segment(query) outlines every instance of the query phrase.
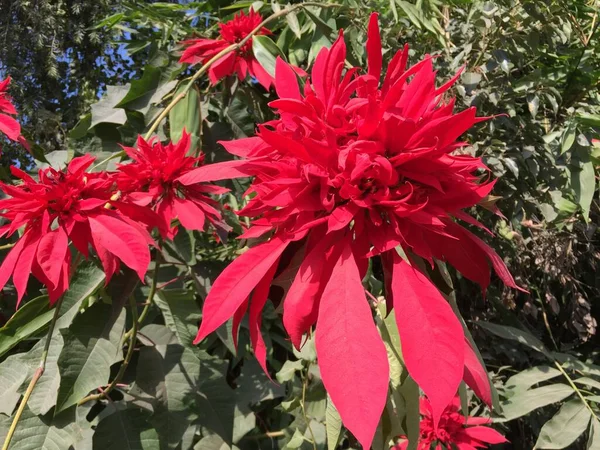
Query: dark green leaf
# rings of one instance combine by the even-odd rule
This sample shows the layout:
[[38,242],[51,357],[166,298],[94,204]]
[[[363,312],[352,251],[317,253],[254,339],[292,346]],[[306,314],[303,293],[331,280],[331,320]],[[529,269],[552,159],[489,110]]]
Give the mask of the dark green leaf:
[[512,340],[520,343],[542,353],[549,358],[553,359],[551,355],[542,342],[537,338],[528,332],[526,331],[509,326],[494,324],[481,321],[476,322],[476,324],[502,338]]
[[497,421],[509,421],[523,416],[538,408],[562,401],[563,400],[574,393],[573,389],[567,385],[559,383],[533,389],[523,392],[519,391],[512,397],[501,402],[502,412],[502,419],[494,419]]
[[126,407],[120,404],[117,406],[108,406],[114,411],[103,418],[98,424],[93,437],[93,448],[99,450],[160,450],[157,434],[148,421],[149,413],[134,407]]
[[171,289],[159,291],[155,297],[155,302],[161,311],[163,315],[167,327],[176,334],[180,344],[186,347],[191,347],[197,332],[197,328],[200,318],[200,310],[196,302],[192,291]]
[[564,404],[556,415],[543,426],[534,448],[543,449],[563,449],[575,441],[587,429],[591,417],[591,413],[580,399],[574,399]]
[[258,35],[259,36],[254,36],[252,40],[253,52],[257,60],[262,66],[271,76],[275,77],[275,65],[277,56],[281,57],[282,59],[287,60],[281,50],[268,36]]

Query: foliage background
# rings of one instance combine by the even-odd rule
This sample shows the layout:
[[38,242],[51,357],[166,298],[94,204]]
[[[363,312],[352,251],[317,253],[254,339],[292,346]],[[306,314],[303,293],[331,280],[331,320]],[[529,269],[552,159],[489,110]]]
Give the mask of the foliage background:
[[[385,46],[392,52],[409,42],[413,63],[426,53],[435,54],[440,78],[447,79],[464,65],[465,70],[454,92],[460,109],[475,104],[481,115],[497,117],[473,129],[467,138],[500,180],[493,191],[504,219],[479,208],[480,220],[498,235],[488,241],[505,257],[518,281],[529,289],[529,295],[503,289],[501,283],[493,283],[484,301],[478,288],[452,271],[439,284],[457,302],[494,379],[504,411],[498,425],[511,442],[506,448],[588,448],[599,446],[600,426],[595,420],[578,427],[583,407],[599,414],[600,376],[597,323],[599,317],[598,170],[600,147],[592,141],[600,137],[600,3],[596,0],[501,0],[493,2],[462,0],[343,0],[339,9],[311,8],[275,22],[273,40],[290,62],[306,68],[323,45],[330,45],[339,28],[344,28],[353,64],[364,61],[365,26],[369,12],[380,11]],[[122,337],[132,324],[132,310],[125,306],[131,293],[141,310],[153,281],[136,286],[127,272],[104,289],[100,270],[91,262],[80,268],[50,345],[49,366],[32,397],[12,449],[129,449],[314,448],[357,447],[353,438],[341,431],[322,385],[310,343],[298,354],[286,339],[275,307],[271,305],[262,324],[269,336],[269,363],[280,384],[269,383],[248,350],[248,333],[243,325],[237,353],[225,327],[198,347],[190,346],[199,320],[202,300],[219,271],[246,243],[233,239],[240,229],[234,214],[227,214],[234,231],[228,238],[180,231],[174,244],[163,251],[155,296],[123,380],[108,398],[75,405],[114,378],[129,347]],[[93,153],[102,161],[119,151],[118,142],[130,146],[195,71],[177,64],[180,40],[192,34],[214,35],[217,22],[252,4],[266,16],[286,5],[218,0],[168,3],[106,0],[0,0],[0,76],[13,76],[12,91],[26,135],[33,144],[32,156],[4,142],[0,176],[8,178],[7,166],[15,162],[29,169],[46,164],[60,165],[76,154]],[[253,83],[221,83],[213,88],[202,78],[157,131],[163,139],[178,137],[185,126],[211,162],[227,158],[217,141],[252,135],[255,125],[271,116],[266,103],[274,96]],[[38,362],[51,314],[39,286],[30,284],[28,301],[16,314],[14,293],[5,288],[0,300],[0,440]],[[400,412],[383,420],[378,445],[408,424]],[[225,203],[236,209],[245,185],[235,182]],[[382,293],[376,266],[367,282],[374,294]],[[266,66],[274,60],[269,50],[256,44]],[[477,414],[483,411],[474,400],[470,405]]]

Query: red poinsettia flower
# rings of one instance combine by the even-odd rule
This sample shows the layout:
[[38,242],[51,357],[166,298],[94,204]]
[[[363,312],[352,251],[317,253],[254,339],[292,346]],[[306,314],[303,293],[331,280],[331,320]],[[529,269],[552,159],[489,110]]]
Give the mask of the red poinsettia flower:
[[39,171],[39,177],[37,181],[17,167],[11,167],[12,174],[24,182],[17,186],[0,183],[0,189],[12,198],[0,200],[0,215],[8,219],[9,223],[0,228],[0,237],[13,235],[18,229],[24,226],[23,234],[5,258],[0,268],[0,289],[4,287],[11,275],[20,301],[24,295],[30,274],[47,286],[51,304],[67,290],[72,267],[69,240],[80,253],[87,257],[90,247],[96,252],[104,268],[107,282],[118,269],[120,261],[135,271],[142,281],[150,261],[149,246],[154,243],[145,226],[156,226],[160,221],[153,212],[135,205],[111,200],[114,182],[107,173],[86,173],[86,169],[94,162],[94,157],[87,155],[72,160],[65,170],[45,169]]
[[[186,40],[182,43],[188,47],[180,58],[180,62],[192,64],[200,63],[204,64],[222,50],[230,45],[241,41],[254,29],[259,26],[263,19],[260,14],[251,9],[247,15],[242,11],[228,22],[219,24],[220,34],[220,39],[207,39],[203,38]],[[213,64],[208,71],[211,83],[215,84],[220,80],[230,75],[236,74],[240,80],[245,79],[248,73],[258,81],[265,89],[269,89],[274,81],[273,77],[263,68],[254,56],[252,49],[252,38],[237,52],[232,52],[224,56]],[[266,35],[271,33],[268,29],[263,27],[257,34]]]
[[11,140],[21,142],[23,145],[28,146],[25,140],[21,135],[21,128],[19,122],[9,115],[16,115],[17,112],[7,92],[11,81],[10,76],[4,80],[0,80],[0,131]]
[[301,346],[303,335],[316,324],[316,347],[323,381],[345,424],[365,448],[369,448],[386,401],[389,369],[385,348],[375,326],[362,283],[370,258],[379,257],[383,265],[387,307],[395,310],[407,370],[431,400],[435,424],[454,397],[463,377],[481,396],[489,398],[489,384],[485,370],[464,337],[462,325],[446,300],[429,279],[420,262],[446,261],[484,289],[489,285],[491,266],[508,286],[518,288],[501,258],[477,236],[459,222],[484,227],[464,211],[486,198],[495,183],[488,180],[489,171],[480,159],[460,150],[468,144],[456,140],[479,120],[473,108],[454,114],[454,100],[443,101],[457,76],[438,88],[431,56],[407,69],[408,47],[393,56],[382,78],[382,47],[375,13],[368,26],[368,72],[360,75],[358,67],[345,70],[346,48],[342,33],[330,49],[321,49],[302,93],[293,70],[281,60],[277,60],[275,88],[280,99],[271,103],[280,118],[259,127],[257,137],[222,143],[229,152],[241,159],[197,169],[178,179],[184,184],[253,175],[249,203],[238,214],[255,218],[252,227],[242,236],[257,238],[270,232],[270,239],[242,254],[218,277],[204,303],[203,316],[196,343],[233,316],[235,330],[248,307],[251,340],[260,363],[266,368],[266,349],[260,333],[260,313],[268,297],[271,284],[296,275],[283,300],[283,323],[295,347]]
[[[432,407],[429,401],[423,397],[420,401],[420,411],[422,418],[420,422],[420,433],[417,450],[444,449],[472,450],[476,448],[484,448],[492,444],[497,444],[508,442],[504,436],[492,428],[483,426],[492,423],[490,418],[463,416],[460,411],[460,400],[457,396],[443,413],[436,428],[434,423]],[[396,450],[404,450],[408,448],[409,441],[405,440],[392,448]]]
[[171,221],[177,218],[186,229],[203,231],[206,220],[222,228],[228,228],[222,221],[220,213],[217,209],[218,203],[206,195],[227,193],[226,188],[210,184],[202,183],[185,186],[176,180],[203,163],[204,155],[197,157],[187,156],[190,145],[190,135],[184,131],[181,139],[175,144],[163,145],[156,137],[148,142],[139,136],[136,148],[123,147],[132,162],[119,165],[116,177],[117,185],[124,201],[130,202],[140,206],[150,206],[164,221],[162,234],[172,239],[177,231],[177,227],[171,227]]

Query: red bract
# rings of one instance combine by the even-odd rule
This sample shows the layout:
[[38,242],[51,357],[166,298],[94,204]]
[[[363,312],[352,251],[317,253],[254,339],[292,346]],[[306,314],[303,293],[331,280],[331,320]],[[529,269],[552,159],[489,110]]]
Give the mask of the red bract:
[[[255,177],[248,193],[254,195],[238,214],[255,218],[253,225],[242,237],[258,237],[271,232],[270,240],[247,251],[227,268],[215,282],[205,302],[203,318],[196,343],[235,314],[242,315],[255,287],[278,265],[276,273],[297,273],[283,301],[283,321],[294,345],[299,348],[304,334],[316,323],[316,346],[323,381],[343,420],[365,448],[369,448],[388,390],[388,364],[385,350],[379,339],[368,307],[361,281],[367,270],[369,258],[380,257],[383,268],[388,309],[394,306],[407,370],[431,400],[435,424],[454,397],[463,378],[489,401],[489,381],[478,359],[465,341],[461,322],[419,265],[421,259],[433,266],[434,260],[447,261],[485,290],[490,281],[491,265],[507,285],[518,288],[502,260],[488,245],[458,222],[484,227],[464,211],[486,198],[495,183],[488,180],[489,171],[480,159],[460,150],[468,144],[456,140],[479,120],[473,107],[454,115],[454,100],[444,101],[445,95],[458,76],[437,88],[431,56],[407,69],[408,47],[393,56],[382,78],[382,53],[377,17],[374,13],[368,27],[368,72],[361,75],[358,68],[345,69],[346,48],[342,33],[330,49],[320,50],[302,94],[293,69],[279,59],[276,66],[276,90],[280,98],[270,104],[280,114],[278,119],[260,126],[257,137],[222,143],[230,153],[242,158],[193,171],[179,179],[184,184],[247,176]],[[290,253],[301,254],[290,265]]]
[[169,238],[174,238],[177,228],[171,226],[171,221],[177,218],[186,229],[203,230],[206,220],[222,228],[228,228],[221,220],[220,212],[216,209],[219,204],[207,196],[207,194],[221,194],[229,191],[219,186],[204,183],[185,186],[176,180],[203,163],[204,155],[197,157],[186,156],[190,146],[190,135],[184,132],[178,143],[163,145],[156,138],[147,142],[140,136],[137,142],[137,148],[123,148],[131,159],[131,163],[119,165],[116,177],[117,185],[124,201],[145,207],[150,206],[163,220],[162,234]]
[[[238,43],[243,39],[254,29],[259,26],[263,19],[261,15],[251,9],[247,15],[242,11],[228,22],[219,24],[220,34],[220,39],[206,39],[202,38],[186,40],[182,44],[188,46],[181,57],[179,62],[192,64],[205,63],[231,44]],[[268,90],[275,80],[260,64],[254,56],[252,49],[252,38],[246,43],[239,51],[229,53],[212,64],[208,72],[211,83],[215,84],[224,77],[236,74],[240,80],[245,79],[248,73],[257,79],[259,83]],[[263,27],[257,34],[272,34],[268,29]]]
[[[444,449],[455,448],[459,450],[472,450],[476,448],[484,448],[492,444],[498,444],[507,442],[504,436],[494,429],[484,426],[491,423],[491,419],[479,417],[463,416],[460,412],[460,401],[458,396],[442,414],[439,424],[435,427],[431,403],[423,397],[420,401],[420,412],[422,416],[420,423],[420,433],[417,450]],[[408,448],[408,440],[394,446],[394,450],[404,450]]]
[[19,123],[9,115],[16,115],[17,112],[7,92],[11,80],[10,76],[4,80],[0,80],[0,132],[4,133],[11,141],[19,141],[21,137],[21,128]]
[[0,265],[0,289],[4,287],[11,275],[18,294],[19,303],[25,292],[30,274],[47,286],[50,302],[54,303],[68,288],[71,269],[71,252],[68,247],[70,239],[76,249],[87,258],[90,246],[98,256],[104,268],[107,282],[118,269],[120,261],[135,271],[142,281],[150,261],[149,246],[154,243],[145,226],[158,226],[159,220],[152,212],[138,206],[111,200],[114,182],[106,173],[85,173],[86,169],[92,164],[95,158],[88,155],[72,159],[65,170],[60,171],[52,168],[41,170],[37,181],[16,167],[11,167],[12,174],[23,181],[21,185],[13,186],[0,183],[0,189],[12,197],[0,201],[0,215],[8,219],[9,223],[0,228],[0,236],[10,236],[24,226],[23,234]]

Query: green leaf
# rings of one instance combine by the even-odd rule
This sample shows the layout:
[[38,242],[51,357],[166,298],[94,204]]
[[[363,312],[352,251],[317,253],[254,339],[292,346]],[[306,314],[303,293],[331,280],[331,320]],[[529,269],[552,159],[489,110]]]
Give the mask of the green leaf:
[[112,405],[108,407],[114,409],[114,412],[103,417],[97,425],[93,438],[93,448],[105,450],[159,450],[160,448],[157,434],[148,421],[149,413],[134,407],[128,408],[119,403],[116,407]]
[[141,349],[137,369],[136,384],[140,389],[151,397],[154,413],[150,419],[151,422],[158,432],[161,446],[176,447],[194,417],[191,407],[194,403],[194,393],[198,385],[200,372],[200,361],[193,351],[177,344],[170,345],[157,345],[153,347],[145,347]]
[[600,450],[600,422],[596,418],[592,418],[590,424],[589,435],[586,447],[586,450]]
[[336,450],[340,437],[342,429],[342,421],[338,411],[335,406],[331,400],[328,395],[327,399],[326,420],[327,442],[327,450]]
[[600,127],[600,115],[598,114],[593,114],[581,113],[577,115],[577,119],[580,123],[591,126],[596,127]]
[[405,14],[409,19],[418,29],[422,29],[422,15],[420,11],[412,4],[406,1],[400,0],[396,0],[397,5],[403,10]]
[[598,390],[600,390],[600,382],[596,380],[586,377],[582,377],[575,380],[574,381],[575,383],[594,388]]
[[11,416],[14,409],[21,396],[18,390],[21,386],[27,377],[28,371],[28,367],[21,362],[15,359],[11,359],[2,365],[0,372],[0,413]]
[[419,392],[419,388],[415,381],[409,376],[408,376],[403,383],[400,389],[400,391],[404,399],[406,412],[405,426],[404,427],[409,443],[407,450],[413,450],[417,449],[420,432]]
[[542,353],[550,359],[554,359],[541,341],[530,333],[526,331],[509,326],[494,324],[477,320],[476,324],[502,338],[512,340],[518,342],[531,348],[532,349]]
[[160,290],[154,297],[154,301],[161,311],[168,328],[176,334],[180,344],[186,347],[191,347],[197,332],[197,325],[200,319],[201,313],[194,297],[193,291],[181,289]]
[[192,266],[196,264],[195,245],[196,241],[192,230],[188,230],[180,226],[176,235],[173,241],[176,250],[179,255],[188,265]]
[[42,416],[36,416],[27,406],[13,437],[10,450],[57,450],[68,449],[78,441],[82,437],[80,428],[75,419],[75,407],[72,408],[54,417],[52,413]]
[[563,400],[574,393],[573,389],[570,386],[560,383],[533,389],[523,392],[519,391],[512,397],[501,402],[503,416],[499,419],[494,420],[498,422],[503,422],[512,420],[523,416],[538,408],[552,404]]
[[298,18],[295,12],[291,12],[287,14],[286,19],[288,25],[299,40],[302,36],[300,25],[298,19]]
[[130,85],[128,84],[123,86],[107,86],[106,95],[98,102],[92,105],[91,108],[92,119],[90,125],[90,129],[101,123],[110,123],[123,125],[127,122],[127,117],[124,109],[116,107],[125,97],[129,91]]
[[548,366],[537,366],[523,371],[513,376],[506,381],[505,386],[506,389],[510,389],[516,391],[526,391],[534,385],[561,375],[561,373],[558,369]]
[[261,65],[271,76],[275,77],[275,65],[277,56],[280,56],[283,60],[287,61],[282,51],[268,36],[258,35],[259,36],[254,36],[252,40],[253,52],[256,58]]
[[577,128],[574,124],[570,124],[566,129],[562,137],[561,146],[561,155],[568,151],[573,145],[575,141],[576,136]]
[[228,384],[226,379],[227,369],[227,363],[223,363],[213,362],[202,366],[201,377],[201,383],[197,393],[198,394],[197,401],[199,414],[198,421],[199,424],[218,434],[225,442],[231,443],[233,439],[233,430],[236,402],[236,396],[234,391]]
[[[197,139],[201,134],[201,128],[202,114],[200,100],[200,95],[196,89],[192,88],[187,93],[185,97],[177,103],[173,109],[169,113],[169,130],[171,141],[176,142],[180,140],[184,129]],[[182,83],[175,92],[176,97],[186,88],[187,83]]]
[[64,348],[58,360],[61,377],[57,400],[57,411],[61,411],[76,403],[93,390],[100,386],[106,385],[109,380],[111,365],[122,359],[121,341],[124,333],[125,319],[126,314],[124,309],[117,311],[111,306],[98,303],[91,307],[75,320],[72,326],[63,333],[64,341]]
[[51,321],[54,311],[49,309],[48,298],[45,294],[31,300],[18,309],[16,312],[0,330],[0,356],[4,354],[16,345],[23,340],[36,335]]
[[298,360],[294,361],[286,360],[282,367],[276,375],[276,378],[278,382],[282,383],[293,380],[295,377],[296,372],[303,370],[303,365],[302,361]]
[[194,450],[230,450],[231,447],[228,446],[226,442],[223,441],[223,439],[216,435],[209,435],[204,437],[194,446]]
[[577,202],[580,206],[582,210],[585,221],[589,220],[590,207],[594,196],[596,185],[594,166],[591,160],[583,163],[581,170],[572,171],[571,175],[571,179]]
[[564,404],[560,409],[542,428],[534,448],[545,449],[563,449],[575,441],[587,428],[591,417],[591,413],[580,399],[574,399]]

